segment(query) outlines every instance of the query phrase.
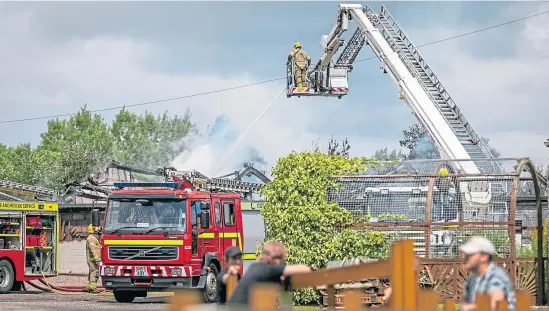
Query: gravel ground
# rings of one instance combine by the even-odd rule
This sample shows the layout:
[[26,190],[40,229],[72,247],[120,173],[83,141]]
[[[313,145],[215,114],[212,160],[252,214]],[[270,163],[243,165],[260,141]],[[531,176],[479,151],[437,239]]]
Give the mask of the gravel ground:
[[126,311],[134,310],[141,311],[141,310],[154,311],[167,310],[166,297],[155,296],[157,297],[136,298],[134,302],[129,304],[117,303],[112,295],[102,295],[74,294],[64,295],[40,292],[27,292],[23,293],[5,294],[1,296],[0,305],[0,310],[4,311],[26,311],[30,310],[43,311],[109,311],[113,310]]

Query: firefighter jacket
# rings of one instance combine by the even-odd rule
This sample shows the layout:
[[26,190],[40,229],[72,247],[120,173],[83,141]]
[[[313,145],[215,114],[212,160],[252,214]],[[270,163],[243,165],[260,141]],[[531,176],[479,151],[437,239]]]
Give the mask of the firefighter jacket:
[[101,258],[101,246],[99,242],[98,236],[95,234],[91,234],[87,236],[86,245],[86,253],[88,261],[100,262]]
[[288,57],[288,62],[290,62],[292,58],[295,60],[296,67],[300,68],[298,69],[303,69],[307,68],[310,63],[310,58],[306,52],[301,49],[293,49],[290,53]]

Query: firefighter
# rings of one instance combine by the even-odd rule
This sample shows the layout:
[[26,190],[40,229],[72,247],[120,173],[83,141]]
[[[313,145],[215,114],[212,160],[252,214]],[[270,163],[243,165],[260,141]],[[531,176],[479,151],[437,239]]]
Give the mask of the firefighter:
[[439,176],[436,181],[436,185],[439,193],[436,201],[438,202],[436,210],[433,221],[437,221],[442,222],[457,219],[457,211],[455,207],[450,205],[450,194],[455,192],[455,186],[451,179],[448,175],[448,170],[446,167],[442,167],[439,171]]
[[309,65],[310,67],[311,60],[307,53],[301,48],[301,44],[299,42],[295,42],[293,49],[288,56],[287,64],[291,64],[293,59],[295,63],[295,69],[293,73],[294,77],[294,82],[296,87],[303,87],[307,80],[307,74]]
[[91,223],[88,227],[88,232],[89,234],[86,241],[86,253],[89,270],[88,279],[88,292],[93,293],[97,293],[97,282],[99,278],[99,264],[101,260],[101,246],[99,242],[99,227],[94,227]]

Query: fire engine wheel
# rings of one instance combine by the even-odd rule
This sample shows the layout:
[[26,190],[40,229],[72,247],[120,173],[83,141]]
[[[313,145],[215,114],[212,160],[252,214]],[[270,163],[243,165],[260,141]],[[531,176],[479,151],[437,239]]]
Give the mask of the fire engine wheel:
[[15,280],[15,273],[13,268],[10,262],[6,260],[1,260],[0,263],[0,293],[8,293],[12,288],[14,284]]
[[209,303],[213,303],[217,301],[218,300],[217,283],[217,279],[218,271],[216,266],[212,263],[209,266],[209,271],[206,277],[206,282],[204,290],[204,294],[206,302]]
[[134,292],[130,291],[120,291],[114,290],[113,293],[114,296],[116,301],[120,303],[129,303],[133,302],[136,296],[136,295]]

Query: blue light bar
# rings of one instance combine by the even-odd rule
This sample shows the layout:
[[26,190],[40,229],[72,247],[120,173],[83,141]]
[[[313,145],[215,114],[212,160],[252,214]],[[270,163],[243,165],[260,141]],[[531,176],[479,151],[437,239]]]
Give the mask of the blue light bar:
[[121,189],[127,187],[134,187],[153,188],[171,188],[176,189],[180,186],[179,183],[171,182],[116,182],[112,185],[117,188]]

